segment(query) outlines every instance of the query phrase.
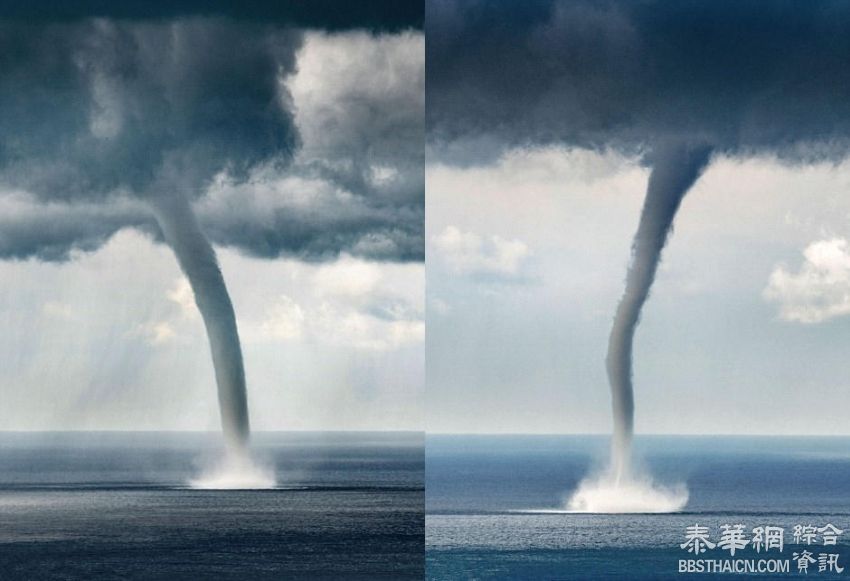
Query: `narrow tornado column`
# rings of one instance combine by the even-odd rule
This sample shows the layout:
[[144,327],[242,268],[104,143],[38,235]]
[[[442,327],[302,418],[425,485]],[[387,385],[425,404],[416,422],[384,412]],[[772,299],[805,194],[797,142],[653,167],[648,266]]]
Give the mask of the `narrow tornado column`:
[[195,301],[204,321],[210,346],[217,384],[222,428],[225,441],[231,451],[239,453],[246,452],[250,433],[245,377],[240,343],[234,310],[213,248],[202,231],[188,200],[184,195],[178,193],[170,195],[160,195],[153,200],[154,211],[166,241],[172,247],[181,269],[188,279],[194,294]]
[[634,401],[632,379],[632,355],[634,336],[642,308],[648,297],[666,241],[671,230],[674,218],[684,196],[700,175],[709,161],[711,149],[705,145],[679,142],[670,142],[654,149],[652,155],[652,168],[638,228],[633,241],[631,261],[627,273],[625,291],[617,309],[609,339],[606,367],[611,390],[614,426],[612,445],[612,462],[617,481],[628,475],[634,420]]

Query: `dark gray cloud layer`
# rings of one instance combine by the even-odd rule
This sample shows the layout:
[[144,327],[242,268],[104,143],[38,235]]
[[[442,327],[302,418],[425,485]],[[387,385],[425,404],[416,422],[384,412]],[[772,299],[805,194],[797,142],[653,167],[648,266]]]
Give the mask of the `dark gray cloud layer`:
[[89,18],[136,19],[154,20],[196,16],[210,17],[215,16],[329,30],[345,30],[355,28],[364,28],[375,31],[384,30],[394,31],[409,28],[422,28],[424,15],[423,2],[403,0],[370,0],[366,2],[341,2],[337,0],[284,1],[274,2],[267,0],[181,0],[172,2],[144,0],[43,0],[36,2],[20,2],[13,0],[0,0],[0,18],[32,21],[64,21]]
[[69,259],[73,251],[94,251],[107,242],[112,235],[123,228],[130,227],[146,232],[153,236],[159,235],[154,219],[147,207],[137,202],[122,200],[114,203],[42,204],[20,199],[12,199],[0,204],[0,257],[14,259],[34,258],[45,261],[64,261]]
[[[249,254],[265,257],[292,255],[319,261],[344,252],[385,260],[422,260],[423,252],[424,183],[421,151],[423,118],[408,115],[377,136],[363,123],[346,127],[349,144],[296,161],[303,144],[284,79],[297,72],[297,55],[306,35],[299,25],[321,25],[320,10],[281,9],[266,19],[257,18],[250,3],[237,15],[215,6],[205,10],[191,3],[146,13],[142,4],[112,10],[95,3],[70,4],[48,20],[0,19],[0,191],[17,192],[13,210],[0,218],[0,257],[66,260],[74,249],[91,251],[122,227],[136,227],[160,235],[147,207],[148,199],[172,191],[202,201],[216,178],[225,175],[230,186],[250,190],[262,176],[297,175],[335,184],[345,204],[321,203],[293,208],[285,203],[286,192],[270,192],[265,203],[253,209],[233,198],[227,206],[209,206],[202,219],[214,242],[234,246]],[[383,21],[377,8],[346,19],[344,10],[333,13],[326,25],[333,30],[350,27],[387,30],[416,25],[414,3],[399,3]],[[384,185],[370,179],[376,162],[392,167],[396,177]],[[90,14],[145,18],[140,20],[89,18]],[[372,112],[391,120],[394,110]]]
[[525,2],[487,2],[475,0],[431,0],[426,9],[428,127],[430,147],[447,161],[476,162],[475,154],[464,158],[460,142],[474,143],[478,158],[496,155],[503,147],[530,144],[563,143],[591,147],[639,148],[658,139],[690,137],[731,153],[766,149],[793,159],[800,155],[844,155],[850,129],[850,3],[835,1],[810,2],[739,0],[620,1],[532,0]]
[[0,73],[4,83],[0,96],[0,177],[7,185],[25,190],[44,200],[77,200],[100,197],[122,190],[143,198],[160,189],[178,187],[195,196],[213,174],[226,168],[240,177],[259,162],[290,155],[298,141],[291,116],[281,105],[277,79],[279,71],[293,70],[299,35],[254,25],[228,23],[212,20],[191,20],[172,23],[117,23],[97,20],[75,24],[34,26],[4,23],[0,27]]

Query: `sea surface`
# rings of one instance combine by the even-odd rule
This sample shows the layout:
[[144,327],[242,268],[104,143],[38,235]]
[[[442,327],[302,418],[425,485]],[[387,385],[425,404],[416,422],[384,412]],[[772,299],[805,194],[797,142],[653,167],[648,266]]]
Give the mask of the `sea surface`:
[[89,580],[112,579],[176,580],[185,579],[423,579],[424,479],[423,435],[412,433],[258,433],[253,438],[255,452],[260,462],[275,469],[279,487],[272,490],[194,490],[187,484],[215,462],[220,446],[215,435],[192,433],[0,433],[0,580],[81,579]]
[[[786,437],[637,437],[636,448],[640,466],[658,483],[687,485],[689,500],[681,512],[673,514],[586,514],[565,512],[566,500],[584,478],[601,470],[608,455],[608,438],[588,436],[433,436],[426,437],[426,574],[428,579],[621,579],[625,580],[702,579],[850,579],[850,438]],[[770,526],[783,528],[783,549],[756,552],[750,544],[734,554],[717,546],[700,555],[699,559],[724,560],[788,560],[788,574],[749,573],[691,574],[678,572],[680,560],[697,559],[684,548],[687,527],[698,524],[709,528],[711,542],[719,541],[723,525],[743,524],[749,540],[755,527]],[[844,531],[833,545],[824,546],[821,534],[810,545],[794,542],[793,531],[795,525],[821,527],[831,524]],[[819,554],[839,553],[838,566],[845,568],[843,573],[819,571],[820,562],[810,563],[807,573],[800,573],[792,554],[808,551],[817,562]]]

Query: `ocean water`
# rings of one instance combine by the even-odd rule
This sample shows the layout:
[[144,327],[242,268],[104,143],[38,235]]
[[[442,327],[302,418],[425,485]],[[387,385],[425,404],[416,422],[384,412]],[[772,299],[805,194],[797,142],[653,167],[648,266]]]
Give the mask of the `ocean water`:
[[[686,484],[690,499],[681,512],[670,514],[585,514],[564,512],[567,498],[584,478],[602,468],[608,455],[608,438],[587,436],[427,436],[426,441],[426,575],[428,579],[672,579],[770,579],[783,578],[850,579],[850,438],[638,437],[635,446],[640,465],[661,484]],[[697,524],[708,527],[711,542],[719,541],[723,525],[743,524],[749,540],[755,527],[770,526],[783,528],[783,551],[756,552],[750,544],[733,555],[716,546],[698,559],[725,560],[788,560],[788,573],[679,573],[679,560],[697,559],[679,546],[686,541],[686,527]],[[794,543],[793,530],[796,525],[822,527],[830,523],[844,531],[834,546],[823,546],[822,535],[814,538],[812,544]],[[810,563],[807,573],[800,573],[792,553],[806,550],[817,560],[820,553],[839,554],[837,563],[845,572],[819,571],[820,562]]]
[[0,433],[0,580],[97,579],[419,579],[423,578],[424,490],[423,435],[412,433],[258,433],[253,438],[258,461],[275,469],[279,488],[268,490],[194,490],[186,485],[217,458],[218,442],[212,435],[177,433]]

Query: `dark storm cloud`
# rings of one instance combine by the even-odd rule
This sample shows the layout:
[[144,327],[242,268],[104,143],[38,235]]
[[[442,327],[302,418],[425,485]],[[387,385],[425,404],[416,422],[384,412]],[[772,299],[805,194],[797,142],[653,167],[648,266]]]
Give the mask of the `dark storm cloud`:
[[[490,160],[505,147],[553,143],[593,147],[640,148],[660,139],[683,138],[708,144],[717,150],[735,153],[766,149],[793,160],[801,155],[842,156],[847,149],[850,124],[850,3],[834,1],[811,2],[739,0],[620,1],[532,0],[525,2],[488,2],[469,0],[432,0],[427,6],[427,124],[431,149],[446,161],[473,162]],[[475,154],[469,153],[464,143],[474,144]]]
[[100,20],[64,25],[0,24],[0,172],[0,178],[8,187],[21,188],[45,200],[77,200],[104,196],[122,189],[144,198],[163,188],[180,188],[195,196],[212,175],[224,169],[241,175],[260,162],[289,156],[298,142],[291,115],[281,107],[278,72],[294,69],[294,54],[300,42],[298,33],[278,32],[263,26],[208,20],[192,20],[169,23],[118,23]]
[[27,203],[14,199],[11,203],[0,204],[0,256],[13,259],[24,259],[32,257],[44,261],[64,261],[70,259],[75,251],[95,251],[120,229],[130,226],[155,236],[159,234],[154,221],[147,209],[138,203],[126,200],[108,204],[37,204]]
[[256,217],[245,213],[230,215],[214,205],[209,212],[201,208],[201,218],[209,237],[222,245],[245,249],[253,256],[272,258],[279,255],[281,247],[288,249],[288,254],[307,261],[319,261],[335,258],[341,248],[351,254],[378,260],[421,261],[424,245],[424,232],[408,226],[416,222],[424,223],[424,212],[421,206],[412,204],[407,207],[368,205],[364,203],[331,206],[329,202],[303,208],[283,207],[268,209],[263,217]]
[[[20,196],[22,211],[4,216],[0,225],[0,257],[64,260],[75,250],[94,250],[120,228],[137,227],[161,238],[147,203],[172,192],[202,201],[215,177],[225,174],[230,184],[253,184],[258,174],[313,175],[338,186],[346,203],[317,205],[287,214],[287,205],[266,200],[267,217],[238,202],[203,216],[213,242],[230,245],[255,256],[293,255],[321,261],[343,252],[385,260],[421,260],[424,205],[421,152],[422,118],[404,117],[402,124],[383,124],[387,132],[375,136],[362,123],[343,128],[352,138],[347,146],[328,152],[332,160],[295,161],[303,144],[284,79],[297,72],[297,55],[305,40],[304,26],[337,30],[357,27],[380,32],[417,26],[416,3],[374,3],[360,11],[343,8],[322,13],[327,2],[283,3],[265,14],[255,2],[241,3],[238,14],[231,3],[182,3],[174,4],[74,2],[16,7],[0,4],[0,81],[0,190]],[[369,179],[375,162],[391,165],[398,176],[387,187]],[[372,112],[392,120],[394,110]],[[410,154],[418,130],[418,157]],[[324,231],[338,225],[340,232]]]
[[398,30],[406,28],[422,28],[424,11],[422,2],[403,0],[369,0],[365,2],[342,2],[338,0],[290,0],[286,1],[254,0],[181,0],[172,2],[144,0],[41,0],[37,2],[20,2],[13,0],[1,0],[0,5],[0,18],[30,21],[63,21],[96,17],[119,19],[165,19],[193,16],[219,16],[242,20],[250,20],[329,30],[364,28],[372,30]]

